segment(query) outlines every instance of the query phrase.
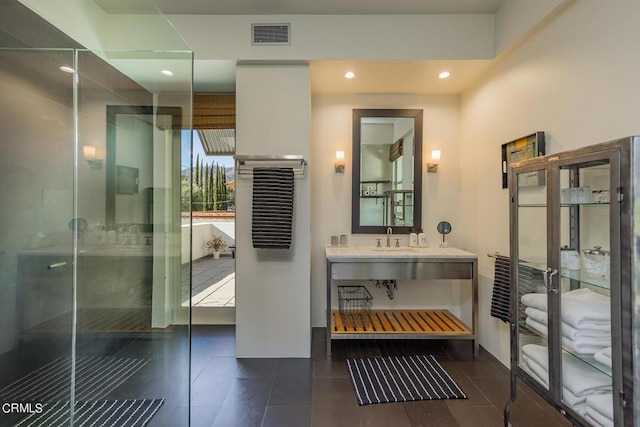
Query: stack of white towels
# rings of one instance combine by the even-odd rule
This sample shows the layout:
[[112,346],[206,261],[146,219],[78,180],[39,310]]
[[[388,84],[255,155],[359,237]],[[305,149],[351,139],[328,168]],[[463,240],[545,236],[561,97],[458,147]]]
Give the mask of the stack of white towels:
[[[592,291],[586,287],[572,291],[563,293],[561,299],[561,331],[563,348],[579,356],[591,356],[604,366],[598,370],[568,354],[563,353],[563,400],[573,408],[594,426],[613,426],[613,412],[612,381],[611,377],[601,372],[611,368],[611,319],[610,298]],[[521,302],[525,307],[526,323],[529,327],[546,337],[548,321],[547,293],[532,293],[521,296]],[[523,366],[536,380],[549,386],[548,349],[545,345],[527,344],[522,347]]]
[[[582,288],[562,294],[561,305],[561,323],[562,343],[564,348],[578,355],[592,355],[605,349],[611,347],[611,321],[610,298],[592,291],[587,288]],[[547,294],[533,293],[521,296],[522,305],[526,306],[525,313],[527,317],[525,321],[528,326],[543,335],[547,336]]]
[[[563,376],[563,389],[562,396],[563,400],[592,424],[596,426],[613,426],[613,410],[612,379],[601,372],[590,367],[567,353],[563,353],[563,364],[562,368]],[[522,347],[523,368],[535,379],[548,387],[549,383],[548,348],[537,344],[527,344]]]

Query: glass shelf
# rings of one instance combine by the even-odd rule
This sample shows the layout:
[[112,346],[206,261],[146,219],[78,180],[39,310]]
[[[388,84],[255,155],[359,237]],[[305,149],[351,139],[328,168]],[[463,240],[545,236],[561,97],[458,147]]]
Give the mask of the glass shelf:
[[522,330],[526,331],[528,336],[534,336],[545,341],[545,342],[549,339],[546,335],[541,333],[527,324],[525,320],[521,320],[518,322],[520,330],[520,335],[522,336],[523,335]]
[[611,204],[608,202],[597,202],[579,203],[575,202],[577,203],[561,203],[560,206],[563,207],[586,206],[608,206]]
[[602,289],[610,290],[610,277],[600,277],[592,275],[586,273],[582,270],[569,270],[563,267],[560,272],[560,277],[563,278],[576,281],[585,284]]
[[[581,270],[569,270],[565,268],[561,268],[560,273],[560,278],[577,281],[584,284],[606,290],[610,290],[610,277],[600,277],[588,274]],[[545,265],[537,264],[519,260],[518,265],[534,270],[542,272],[546,272],[547,268]]]
[[[588,203],[563,203],[559,205],[562,207],[570,207],[583,206],[587,207],[592,206],[608,206],[611,204],[608,202],[599,203],[595,202],[590,202]],[[530,207],[545,208],[548,206],[545,204],[521,203],[517,205],[519,206],[517,207]]]
[[518,207],[532,207],[541,208],[545,208],[548,206],[545,204],[541,204],[525,203],[522,203],[518,204]]
[[521,266],[535,270],[543,272],[547,270],[547,269],[546,265],[531,263],[526,261],[520,260],[518,263],[519,266]]
[[595,370],[609,377],[612,377],[612,369],[609,367],[599,362],[591,355],[584,355],[578,354],[574,352],[563,347],[563,354],[565,354],[572,358],[577,360]]

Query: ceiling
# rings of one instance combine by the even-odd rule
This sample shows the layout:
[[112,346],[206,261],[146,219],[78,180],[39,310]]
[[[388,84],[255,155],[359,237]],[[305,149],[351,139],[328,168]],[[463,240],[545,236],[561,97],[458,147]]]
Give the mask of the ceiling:
[[362,14],[459,14],[494,13],[505,0],[397,0],[393,1],[385,0],[232,0],[154,0],[150,2],[146,0],[95,0],[107,13],[148,13],[151,3],[155,4],[160,11],[165,14],[269,15],[295,15],[299,14],[310,15],[318,14],[337,15]]
[[[150,13],[150,8],[157,7],[158,11],[167,15],[204,14],[225,15],[313,15],[317,14],[336,15],[360,14],[365,15],[396,14],[493,14],[505,0],[321,0],[179,0],[94,0],[107,13]],[[466,90],[486,72],[494,61],[488,60],[470,60],[372,61],[319,60],[310,62],[311,90],[313,94],[404,93],[439,94],[459,94]],[[194,92],[235,92],[235,60],[196,59],[194,63]],[[439,79],[438,74],[444,70],[449,71],[452,76],[445,80]],[[356,72],[356,78],[348,80],[343,77],[346,71]]]

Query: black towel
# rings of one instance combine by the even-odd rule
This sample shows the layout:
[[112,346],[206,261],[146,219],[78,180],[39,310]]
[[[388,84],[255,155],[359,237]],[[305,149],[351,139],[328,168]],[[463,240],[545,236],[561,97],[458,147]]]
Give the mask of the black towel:
[[493,291],[491,303],[490,313],[492,317],[496,317],[504,322],[508,323],[510,318],[510,258],[505,256],[497,255],[495,262],[495,267]]
[[252,238],[254,248],[281,249],[289,249],[292,241],[292,227],[294,195],[294,173],[292,168],[253,168]]

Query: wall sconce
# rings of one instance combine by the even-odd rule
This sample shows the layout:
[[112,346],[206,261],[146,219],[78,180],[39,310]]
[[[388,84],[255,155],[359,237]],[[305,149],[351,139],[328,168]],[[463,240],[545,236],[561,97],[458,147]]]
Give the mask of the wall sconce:
[[97,150],[95,146],[85,145],[83,147],[83,154],[85,159],[90,165],[92,169],[101,169],[103,164],[103,160],[97,158]]
[[436,173],[440,160],[441,154],[441,150],[432,150],[431,155],[431,162],[427,162],[427,172],[430,173]]
[[344,173],[345,171],[345,152],[343,151],[336,151],[336,155],[335,172],[338,173]]

